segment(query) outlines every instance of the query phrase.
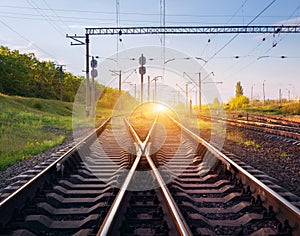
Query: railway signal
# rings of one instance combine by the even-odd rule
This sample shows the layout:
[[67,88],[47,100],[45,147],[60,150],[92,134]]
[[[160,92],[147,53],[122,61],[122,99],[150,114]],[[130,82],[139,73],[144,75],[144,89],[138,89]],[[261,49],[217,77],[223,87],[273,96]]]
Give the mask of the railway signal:
[[144,90],[143,85],[143,76],[146,72],[146,67],[143,66],[146,64],[146,59],[142,53],[141,56],[139,58],[139,63],[141,66],[139,68],[139,72],[141,76],[141,103],[143,103],[143,92],[144,94],[143,88]]
[[[91,72],[92,81],[91,92],[91,114],[92,118],[95,114],[95,104],[96,100],[95,93],[95,83],[94,79],[98,76],[98,72],[96,68],[98,63],[97,64],[97,60],[93,57],[95,56],[92,56],[91,65],[91,69],[92,67]],[[98,58],[97,55],[96,58]]]

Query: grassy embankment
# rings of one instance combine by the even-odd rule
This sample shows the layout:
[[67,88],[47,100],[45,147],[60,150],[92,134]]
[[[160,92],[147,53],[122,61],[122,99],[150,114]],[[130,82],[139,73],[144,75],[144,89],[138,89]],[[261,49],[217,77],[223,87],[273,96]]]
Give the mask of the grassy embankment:
[[[0,93],[0,171],[3,170],[19,161],[29,158],[50,148],[62,143],[72,132],[72,116],[73,102],[62,102],[54,100],[50,100],[33,98],[27,98],[15,96],[8,96]],[[94,120],[90,121],[93,127],[98,125],[112,114],[112,110],[110,109],[98,107],[96,122]],[[80,118],[78,123],[87,123],[86,121],[82,122]]]
[[62,102],[57,101],[32,98],[25,98],[0,94],[0,107],[1,111],[0,116],[0,170],[3,170],[17,162],[37,154],[63,142],[68,134],[70,134],[72,123],[72,103]]
[[294,116],[300,116],[300,102],[286,102],[281,104],[275,103],[271,103],[264,105],[250,105],[247,107],[243,109],[240,110],[242,111],[252,113],[268,114],[275,115]]

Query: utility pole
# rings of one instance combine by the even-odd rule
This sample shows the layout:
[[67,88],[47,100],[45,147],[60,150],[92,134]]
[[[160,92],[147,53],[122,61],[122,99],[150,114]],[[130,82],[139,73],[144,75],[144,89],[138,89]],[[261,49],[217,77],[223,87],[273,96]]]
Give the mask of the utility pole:
[[62,79],[63,74],[63,70],[61,65],[60,68],[60,101],[62,101],[62,83],[63,77]]
[[179,92],[179,89],[178,92],[178,100],[180,103],[180,92],[181,90],[182,93],[186,93],[187,89],[185,92],[183,88],[176,83],[176,85],[180,90]]
[[288,101],[290,101],[290,91],[291,90],[287,89],[288,93]]
[[279,92],[279,103],[281,103],[282,96],[281,89],[280,87]]
[[161,76],[156,76],[152,79],[155,81],[154,90],[153,100],[156,101],[157,99],[157,82],[158,78],[164,78]]
[[122,90],[121,92],[122,88],[121,86],[122,84],[122,71],[120,70],[110,70],[113,74],[118,76],[118,86],[119,102],[119,110],[123,109],[122,108]]
[[157,101],[157,83],[156,85],[157,81],[158,78],[153,79],[155,80],[155,91],[154,89],[155,95],[154,100]]
[[141,74],[141,103],[143,103],[144,92],[143,94],[144,90],[144,86],[143,82],[144,84],[143,78],[143,74]]
[[86,117],[89,117],[90,115],[90,105],[91,99],[90,94],[90,90],[89,73],[89,34],[86,34],[86,38],[85,42],[86,46]]
[[177,91],[172,91],[173,93],[173,107],[175,107],[176,103],[176,99]]
[[150,76],[148,76],[148,103],[150,100]]
[[[126,83],[130,85],[131,86],[133,86],[134,90],[134,96],[135,102],[134,103],[136,104],[137,97],[135,96],[137,95],[136,90],[136,84],[134,83],[128,82],[124,82],[122,83]],[[125,78],[125,80],[126,80],[126,79]]]
[[264,80],[263,83],[263,104],[265,104],[265,84],[266,80]]
[[122,108],[122,95],[121,88],[122,90],[121,86],[122,82],[121,81],[121,70],[119,70],[119,109],[121,112]]
[[136,84],[132,84],[134,85],[134,92],[135,102],[136,104]]
[[190,99],[189,102],[189,114],[191,118],[192,115],[192,99]]
[[58,67],[59,71],[59,76],[60,90],[60,101],[64,100],[62,99],[63,95],[62,83],[63,81],[63,69],[64,71],[63,67],[67,65],[61,65],[57,64],[56,66]]
[[202,97],[202,93],[201,89],[202,91],[201,84],[201,73],[200,72],[196,74],[200,75],[199,76],[199,80],[198,84],[199,88],[198,87],[199,91],[199,111],[202,111],[202,100],[201,102]]
[[189,105],[188,100],[188,81],[186,84],[186,108],[188,111],[188,103]]

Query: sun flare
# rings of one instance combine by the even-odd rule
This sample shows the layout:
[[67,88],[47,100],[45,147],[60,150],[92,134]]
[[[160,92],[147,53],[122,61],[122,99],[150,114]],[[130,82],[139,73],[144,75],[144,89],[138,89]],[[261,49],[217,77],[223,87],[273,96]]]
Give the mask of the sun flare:
[[167,109],[167,107],[161,104],[156,104],[154,108],[155,111],[161,113],[166,111]]

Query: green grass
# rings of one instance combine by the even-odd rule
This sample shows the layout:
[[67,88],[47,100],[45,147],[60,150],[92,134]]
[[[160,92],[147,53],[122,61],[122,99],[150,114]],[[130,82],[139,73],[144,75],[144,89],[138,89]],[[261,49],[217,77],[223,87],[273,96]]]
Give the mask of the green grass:
[[285,152],[281,152],[280,155],[281,158],[288,158],[290,156]]
[[258,144],[254,142],[256,141],[251,140],[247,140],[242,143],[246,146],[252,146],[256,148],[256,149],[260,149],[262,147]]
[[250,105],[246,108],[245,108],[241,110],[245,112],[256,113],[264,114],[283,115],[300,115],[300,103],[298,102],[287,102],[279,104],[272,102],[274,103],[269,102],[269,104],[263,105]]
[[63,142],[66,137],[66,135],[70,133],[72,126],[72,103],[60,102],[61,101],[48,100],[33,98],[25,98],[0,94],[0,170],[3,170],[17,162],[23,160],[46,150]]
[[243,145],[247,147],[254,147],[256,149],[261,149],[262,147],[262,146],[258,144],[253,140],[249,140],[244,138],[242,132],[227,132],[226,139],[230,141],[234,142],[238,144]]

